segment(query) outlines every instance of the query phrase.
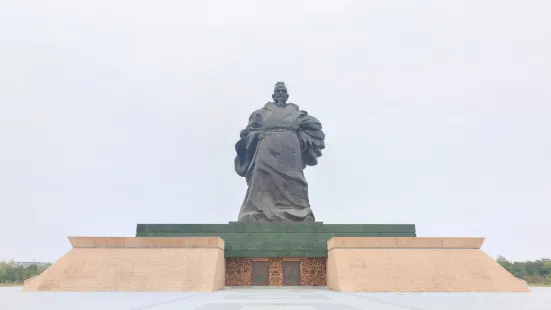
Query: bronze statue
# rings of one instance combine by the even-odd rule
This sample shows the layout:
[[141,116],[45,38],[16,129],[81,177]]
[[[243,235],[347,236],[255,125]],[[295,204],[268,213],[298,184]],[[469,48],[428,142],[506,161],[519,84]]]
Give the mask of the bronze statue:
[[235,169],[238,175],[245,177],[248,185],[247,192],[239,213],[238,221],[243,222],[314,222],[315,218],[309,204],[308,193],[308,185],[303,172],[307,165],[312,166],[318,164],[318,158],[322,155],[321,150],[325,148],[324,140],[325,138],[320,121],[301,110],[296,104],[287,103],[288,95],[286,85],[282,82],[277,82],[272,97],[274,101],[266,103],[264,107],[252,113],[246,128],[240,132],[240,139],[235,146],[237,154],[235,161]]

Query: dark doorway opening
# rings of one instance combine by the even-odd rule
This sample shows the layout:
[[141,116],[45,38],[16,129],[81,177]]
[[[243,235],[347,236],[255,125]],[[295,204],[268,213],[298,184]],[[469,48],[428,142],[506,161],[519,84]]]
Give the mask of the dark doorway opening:
[[286,286],[300,286],[300,262],[298,261],[283,261],[283,285]]
[[253,261],[252,264],[252,285],[255,286],[268,286],[269,284],[269,262],[265,261]]

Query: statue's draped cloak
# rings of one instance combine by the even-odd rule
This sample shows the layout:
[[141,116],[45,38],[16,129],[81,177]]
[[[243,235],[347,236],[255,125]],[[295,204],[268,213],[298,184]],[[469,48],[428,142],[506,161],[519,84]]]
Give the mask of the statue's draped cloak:
[[314,219],[308,200],[308,185],[303,173],[304,167],[316,165],[324,147],[324,136],[321,123],[305,111],[301,111],[297,105],[290,103],[284,106],[279,106],[272,102],[268,102],[263,108],[252,113],[247,127],[240,134],[240,139],[235,146],[237,154],[235,161],[235,170],[241,176],[246,178],[248,189],[239,214],[240,221],[250,218],[248,215],[254,216],[257,221],[268,221],[273,222],[286,221],[297,222],[305,220],[309,216]]

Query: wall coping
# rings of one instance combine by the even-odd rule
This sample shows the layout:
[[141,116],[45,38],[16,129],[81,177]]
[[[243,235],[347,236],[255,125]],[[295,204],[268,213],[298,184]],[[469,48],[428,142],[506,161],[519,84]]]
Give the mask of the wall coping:
[[382,248],[387,249],[389,248],[404,249],[480,249],[485,239],[481,237],[333,237],[328,242],[328,251],[334,249],[373,249]]
[[224,251],[224,241],[219,237],[84,237],[70,236],[68,238],[73,248],[218,248]]

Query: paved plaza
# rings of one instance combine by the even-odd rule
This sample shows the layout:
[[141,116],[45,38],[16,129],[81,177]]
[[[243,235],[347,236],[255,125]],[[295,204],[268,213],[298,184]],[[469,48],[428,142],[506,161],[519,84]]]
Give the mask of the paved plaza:
[[359,309],[374,310],[522,310],[551,310],[551,288],[534,287],[532,293],[340,293],[321,288],[251,288],[227,289],[212,293],[49,293],[20,293],[21,287],[0,287],[0,309],[5,310],[144,310],[301,310],[355,310]]

